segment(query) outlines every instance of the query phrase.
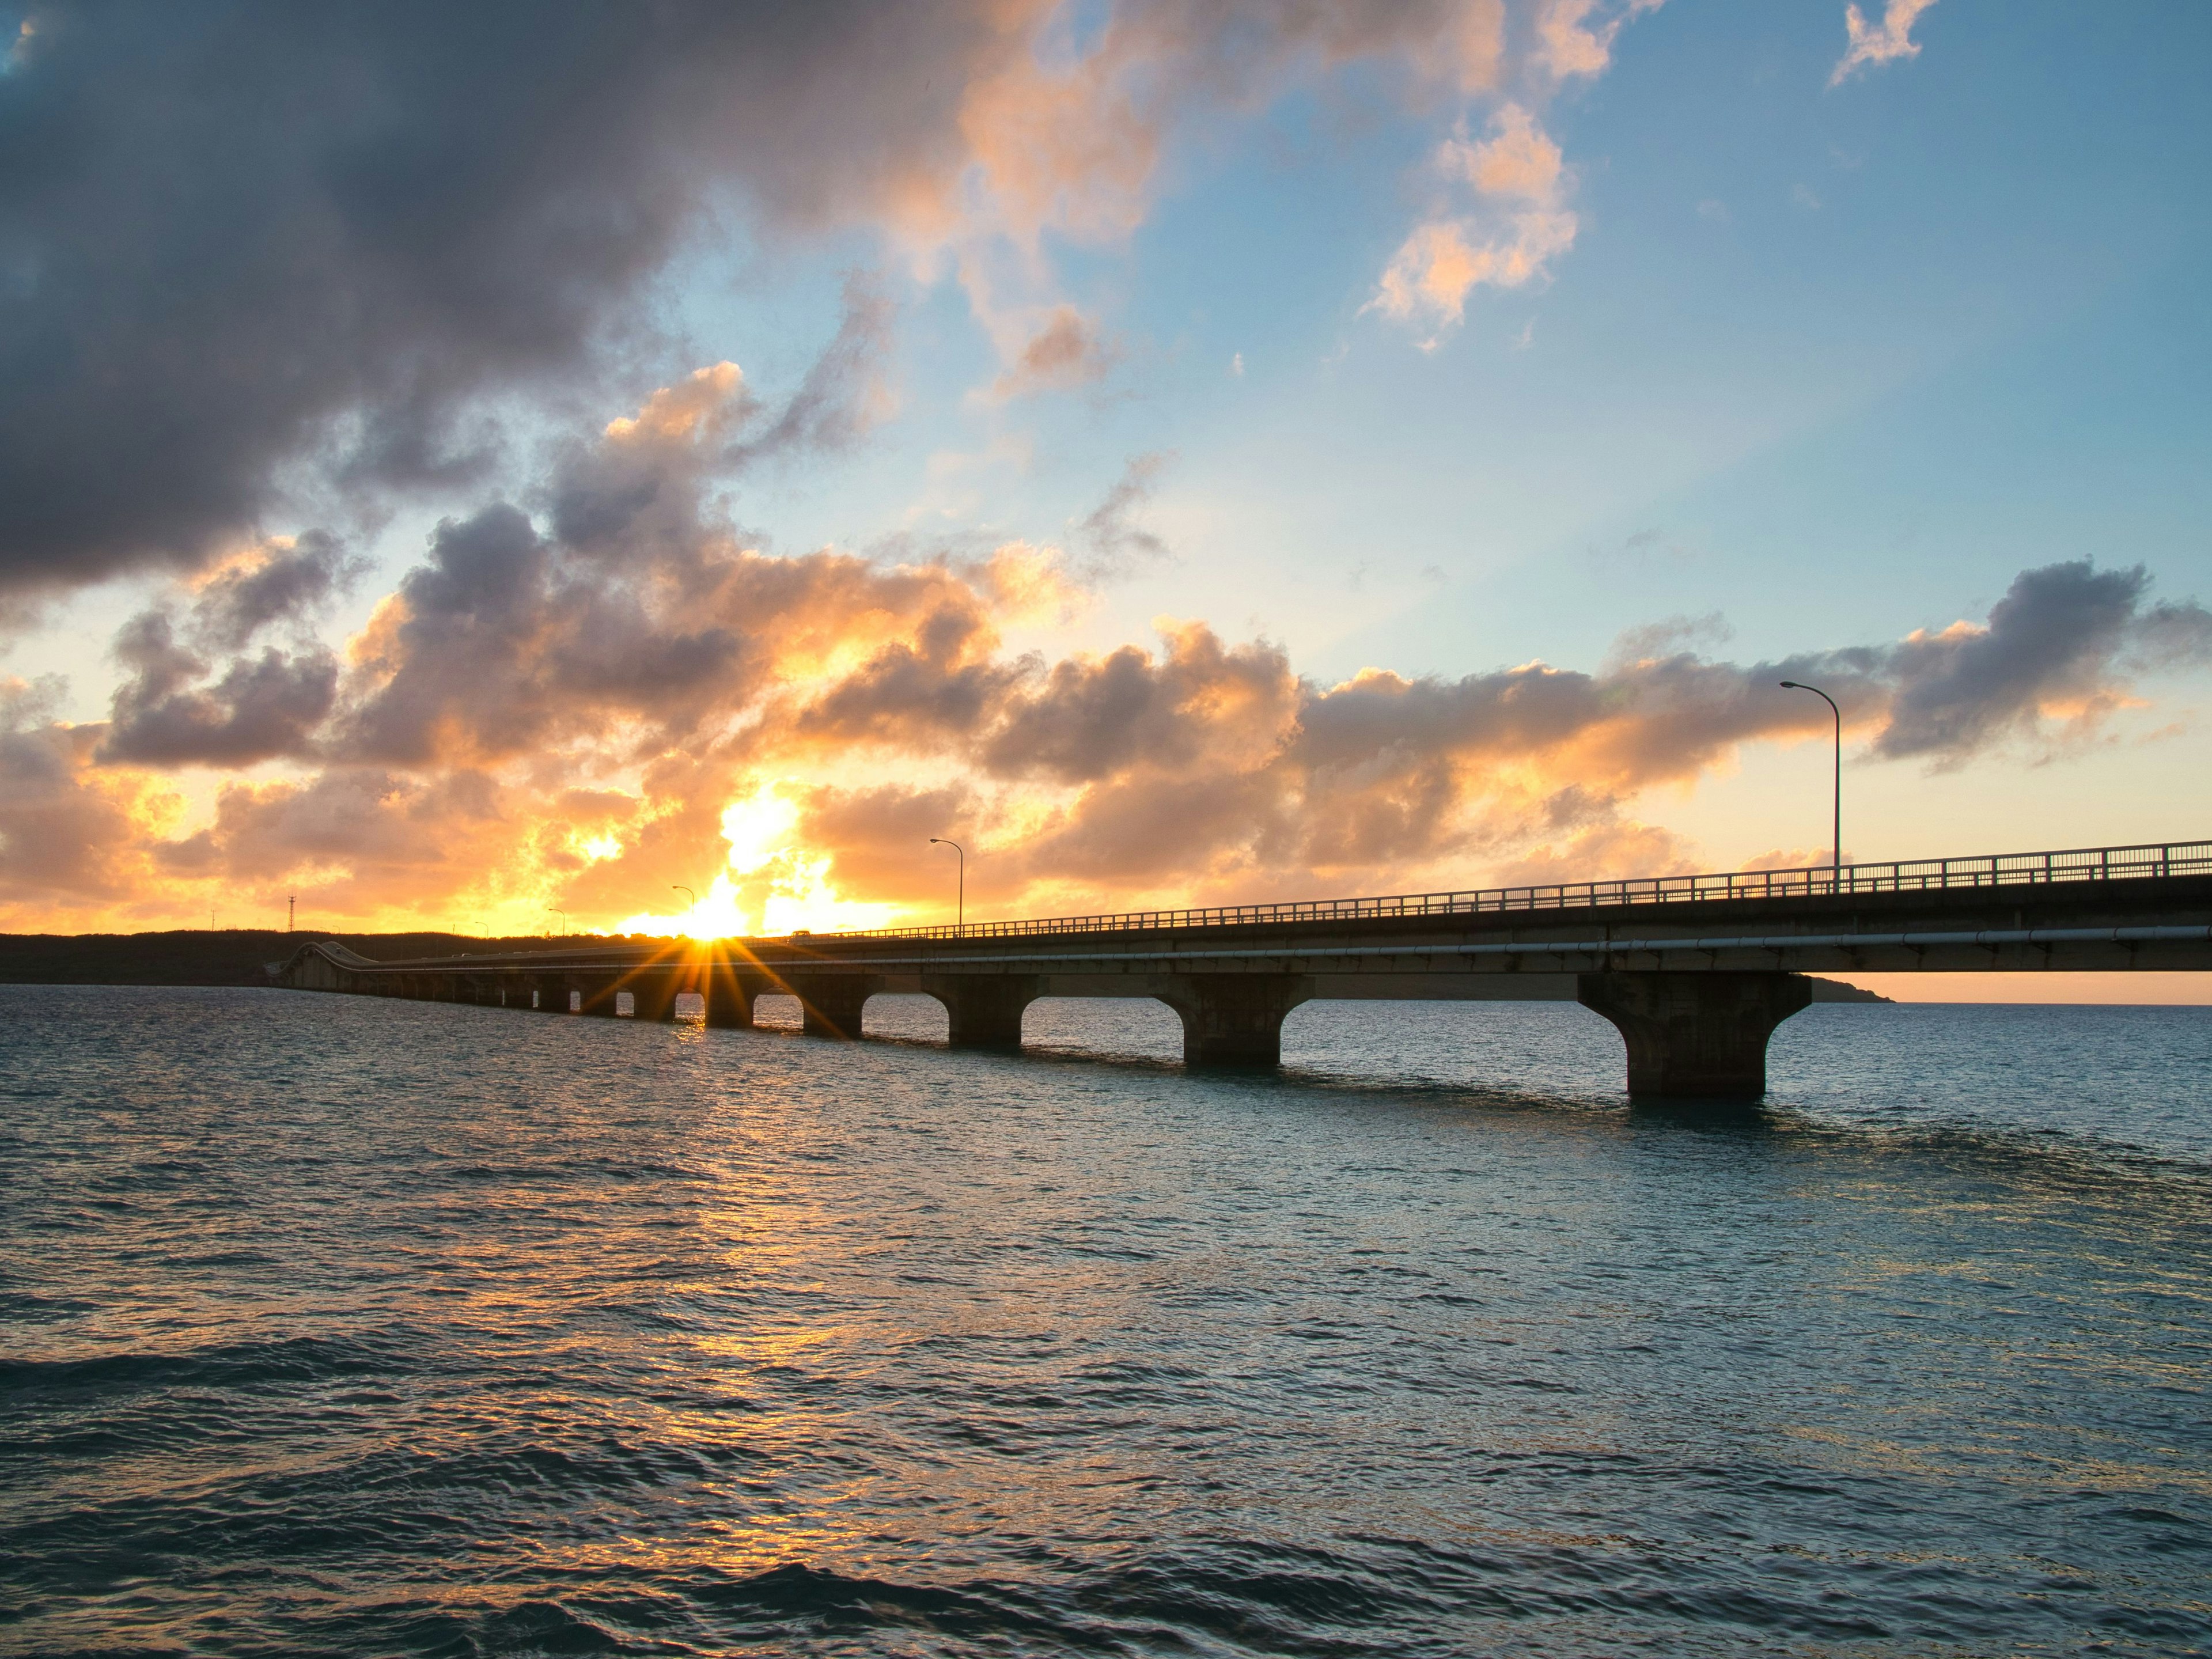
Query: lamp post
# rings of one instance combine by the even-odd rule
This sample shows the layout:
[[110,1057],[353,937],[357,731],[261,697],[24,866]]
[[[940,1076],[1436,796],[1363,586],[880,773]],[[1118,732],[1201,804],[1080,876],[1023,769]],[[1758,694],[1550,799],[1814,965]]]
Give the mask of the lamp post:
[[562,917],[562,936],[567,936],[568,926],[568,913],[559,907],[548,907],[549,913]]
[[932,837],[929,843],[952,846],[958,855],[957,895],[956,914],[956,933],[964,934],[964,849],[958,843],[946,839]]
[[694,890],[682,884],[672,884],[672,890],[682,890],[685,892],[690,902],[690,914],[695,921],[697,901]]
[[1829,704],[1834,718],[1833,842],[1834,891],[1842,891],[1841,871],[1843,867],[1840,830],[1840,787],[1841,748],[1840,711],[1832,696],[1816,687],[1797,682],[1786,681],[1779,683],[1782,688],[1809,690]]

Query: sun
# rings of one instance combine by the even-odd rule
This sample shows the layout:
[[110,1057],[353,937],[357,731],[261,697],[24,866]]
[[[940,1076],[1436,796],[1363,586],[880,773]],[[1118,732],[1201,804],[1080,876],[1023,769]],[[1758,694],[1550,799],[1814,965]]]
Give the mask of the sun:
[[772,780],[724,809],[720,829],[729,848],[725,864],[693,907],[671,915],[639,913],[620,923],[622,932],[678,935],[698,940],[749,936],[779,936],[801,931],[828,933],[884,927],[900,913],[896,904],[848,900],[838,894],[831,878],[833,856],[809,851],[797,843],[800,810]]

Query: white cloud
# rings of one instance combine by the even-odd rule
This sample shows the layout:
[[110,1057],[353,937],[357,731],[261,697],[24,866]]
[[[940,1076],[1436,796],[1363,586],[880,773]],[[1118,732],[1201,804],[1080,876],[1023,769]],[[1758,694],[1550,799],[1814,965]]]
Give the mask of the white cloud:
[[1887,0],[1880,24],[1869,24],[1856,3],[1847,5],[1845,20],[1849,43],[1845,56],[1835,66],[1829,84],[1832,87],[1865,66],[1917,56],[1922,47],[1910,39],[1910,32],[1919,15],[1936,3],[1936,0]]

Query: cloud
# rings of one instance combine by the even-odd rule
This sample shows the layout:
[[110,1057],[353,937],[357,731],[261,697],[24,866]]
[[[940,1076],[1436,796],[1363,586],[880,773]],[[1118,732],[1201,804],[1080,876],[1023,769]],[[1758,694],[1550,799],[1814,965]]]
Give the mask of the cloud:
[[2212,659],[2212,615],[2194,604],[2144,606],[2150,580],[2144,567],[2099,571],[2087,560],[2057,563],[2020,574],[1983,623],[1956,623],[1937,633],[1915,632],[1890,653],[1898,689],[1874,750],[1887,757],[1923,757],[1954,766],[2002,738],[2048,732],[2057,741],[2077,740],[2091,732],[2124,699],[2126,673],[2135,668],[2200,665]]
[[326,602],[346,592],[368,572],[368,563],[325,532],[313,529],[295,538],[276,539],[248,549],[218,567],[195,586],[191,622],[196,636],[210,648],[237,651],[261,630],[281,624],[307,625]]
[[1917,57],[1922,46],[1910,39],[1910,32],[1918,17],[1936,3],[1936,0],[1887,0],[1880,24],[1869,24],[1856,3],[1847,5],[1845,15],[1848,44],[1846,53],[1836,64],[1828,84],[1832,87],[1869,65]]
[[[1545,275],[1549,260],[1571,246],[1577,228],[1572,214],[1535,212],[1515,216],[1505,234],[1484,241],[1476,228],[1464,222],[1440,221],[1419,226],[1394,255],[1369,306],[1399,321],[1419,322],[1441,331],[1461,321],[1468,294],[1479,284],[1517,289]],[[1439,343],[1437,334],[1422,343],[1426,349]]]
[[995,380],[989,392],[992,399],[1002,401],[1043,391],[1072,389],[1102,380],[1118,360],[1121,353],[1102,337],[1095,324],[1073,305],[1057,305],[1036,327],[1010,367]]
[[1562,181],[1563,161],[1559,147],[1538,128],[1532,115],[1519,105],[1507,105],[1493,118],[1492,136],[1478,146],[1458,137],[1446,143],[1438,160],[1443,169],[1461,173],[1480,194],[1549,204],[1557,200]]
[[1468,294],[1481,283],[1504,289],[1522,287],[1547,276],[1550,261],[1571,247],[1578,228],[1576,216],[1563,205],[1571,182],[1559,148],[1537,125],[1534,117],[1519,105],[1507,105],[1494,116],[1488,137],[1478,144],[1459,136],[1444,143],[1435,157],[1436,170],[1449,182],[1467,186],[1492,207],[1481,211],[1436,217],[1417,227],[1393,256],[1367,308],[1434,330],[1424,348],[1434,348],[1442,332],[1461,322]]
[[1538,64],[1557,79],[1595,76],[1610,65],[1613,42],[1623,25],[1638,15],[1656,9],[1664,0],[1631,0],[1624,6],[1608,7],[1598,0],[1541,0],[1535,15]]
[[179,810],[173,794],[143,774],[114,774],[94,767],[93,752],[104,732],[100,725],[70,726],[53,717],[63,689],[58,682],[0,678],[0,904],[21,915],[27,900],[33,916],[65,914],[76,906],[106,911],[138,891],[159,886],[153,854]]
[[[339,672],[335,656],[313,635],[309,626],[324,606],[364,574],[364,565],[332,537],[313,531],[299,538],[251,547],[231,557],[194,586],[182,617],[159,605],[129,620],[117,635],[112,653],[128,674],[112,697],[112,720],[95,752],[99,760],[169,766],[196,764],[240,768],[280,757],[305,757],[313,752],[313,735],[334,706]],[[255,655],[249,648],[256,637],[270,629],[287,633],[289,649],[266,645]]]
[[112,723],[96,753],[102,762],[136,762],[161,767],[198,763],[239,768],[281,756],[304,756],[312,753],[312,735],[333,708],[338,677],[337,661],[326,651],[313,648],[292,656],[270,647],[255,658],[234,659],[211,684],[191,684],[207,672],[207,663],[175,646],[167,617],[152,612],[130,623],[118,641],[117,654],[133,675],[114,695]]
[[1172,453],[1155,451],[1135,455],[1127,460],[1123,474],[1078,528],[1078,539],[1085,552],[1075,565],[1075,574],[1087,586],[1124,577],[1139,566],[1163,562],[1171,556],[1164,539],[1134,521],[1134,517],[1150,501],[1156,483],[1176,459]]

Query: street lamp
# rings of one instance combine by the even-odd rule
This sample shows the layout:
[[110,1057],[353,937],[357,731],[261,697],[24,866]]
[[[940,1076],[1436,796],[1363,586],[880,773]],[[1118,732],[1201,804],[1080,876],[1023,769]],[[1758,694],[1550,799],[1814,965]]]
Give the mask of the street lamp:
[[695,892],[689,886],[680,884],[672,884],[672,890],[682,890],[685,892],[690,902],[690,913],[695,921],[697,902]]
[[561,916],[563,937],[567,936],[568,929],[568,912],[559,907],[548,907],[549,913]]
[[956,915],[956,932],[964,934],[964,849],[958,843],[946,839],[932,837],[929,843],[953,846],[958,857],[958,879]]
[[1791,681],[1779,682],[1782,689],[1806,690],[1820,696],[1831,706],[1835,725],[1833,803],[1833,852],[1835,891],[1842,891],[1842,867],[1840,822],[1841,730],[1839,708],[1830,696],[1815,686]]

